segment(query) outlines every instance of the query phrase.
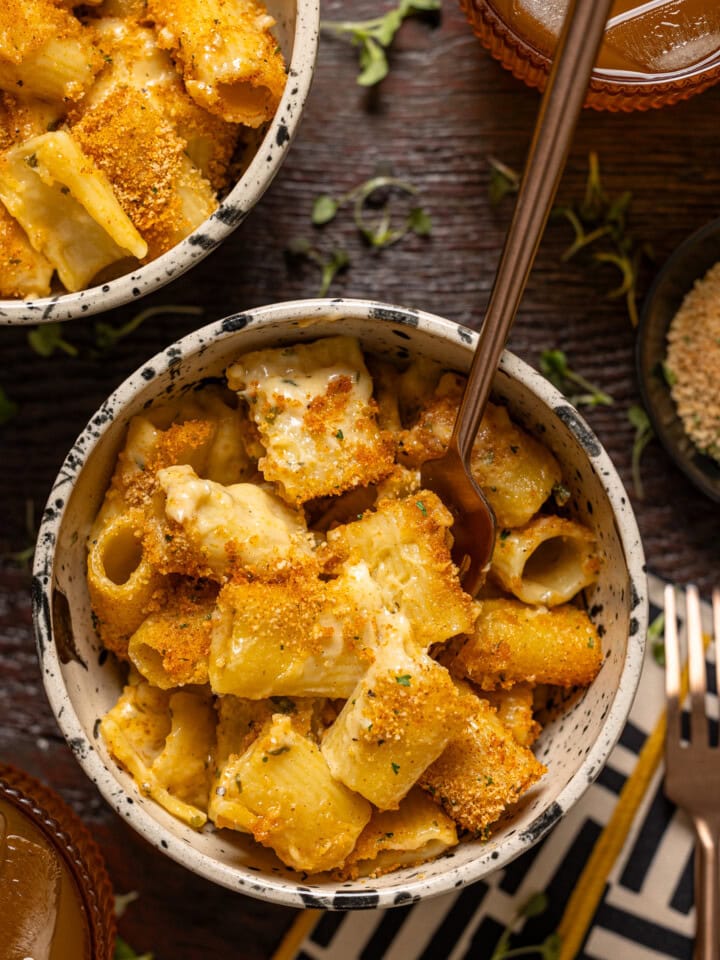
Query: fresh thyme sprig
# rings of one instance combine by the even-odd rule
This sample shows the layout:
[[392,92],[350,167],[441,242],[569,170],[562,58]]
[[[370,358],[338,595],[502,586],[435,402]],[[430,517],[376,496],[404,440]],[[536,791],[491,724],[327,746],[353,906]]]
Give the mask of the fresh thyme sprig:
[[80,353],[77,348],[63,337],[63,325],[59,322],[51,322],[39,326],[28,332],[28,341],[32,349],[42,357],[51,357],[57,349],[74,358]]
[[520,179],[520,174],[494,157],[489,157],[488,161],[491,169],[489,188],[489,198],[493,205],[500,203],[505,196],[515,194],[519,191]]
[[[613,198],[608,197],[602,186],[598,155],[592,150],[588,158],[588,171],[584,194],[580,201],[554,207],[553,216],[563,218],[571,225],[574,235],[573,240],[563,253],[561,259],[566,262],[583,251],[588,251],[595,263],[611,265],[620,272],[620,283],[606,294],[611,299],[624,298],[628,315],[634,328],[638,325],[637,286],[639,268],[644,257],[652,257],[652,251],[648,244],[637,241],[630,232],[627,221],[633,195],[628,190]],[[507,195],[517,193],[521,176],[510,167],[493,158],[489,158],[491,169],[489,192],[491,203],[496,204]]]
[[37,529],[35,521],[35,505],[33,499],[26,499],[25,504],[25,534],[27,538],[27,545],[22,549],[12,552],[3,555],[1,559],[17,567],[29,569],[31,563],[34,555],[35,548],[35,544],[37,537]]
[[386,50],[391,44],[404,19],[415,14],[440,10],[442,0],[401,0],[397,7],[384,14],[370,19],[354,21],[321,21],[320,28],[343,39],[349,39],[351,43],[359,48],[359,63],[360,71],[357,77],[357,83],[362,86],[373,86],[385,78],[390,70]]
[[520,920],[538,916],[546,911],[548,904],[547,894],[541,893],[536,893],[520,908],[513,919],[507,926],[498,940],[491,956],[490,960],[505,960],[516,957],[534,955],[538,956],[544,960],[559,960],[560,955],[561,941],[559,935],[553,931],[541,944],[511,948],[510,941],[514,930]]
[[98,350],[103,353],[110,351],[122,339],[126,337],[140,327],[144,322],[153,317],[164,314],[174,314],[200,316],[203,312],[203,307],[166,304],[147,308],[137,313],[123,325],[116,327],[104,321],[96,321],[95,326],[95,342]]
[[19,408],[17,403],[8,396],[4,388],[0,385],[0,425],[3,425],[16,416]]
[[306,238],[300,237],[291,240],[286,249],[287,254],[292,257],[303,257],[316,264],[321,269],[321,282],[316,296],[325,297],[331,285],[337,274],[348,267],[350,263],[350,258],[346,251],[340,248],[335,248],[326,256]]
[[665,656],[664,637],[665,619],[664,612],[661,611],[654,619],[647,629],[647,638],[651,643],[651,649],[653,657],[658,664],[663,667],[665,666]]
[[145,953],[139,956],[135,951],[128,943],[118,936],[115,943],[114,960],[154,960],[154,955],[151,953]]
[[[312,212],[312,223],[317,226],[322,226],[332,221],[342,206],[352,202],[354,223],[368,244],[375,249],[387,247],[399,241],[410,232],[426,237],[432,230],[431,216],[419,205],[412,206],[400,225],[393,224],[392,211],[393,194],[399,193],[408,197],[415,197],[418,191],[412,184],[392,176],[379,175],[369,179],[337,198],[329,194],[322,194],[315,199]],[[378,196],[384,199],[377,209],[374,205]],[[376,209],[375,215],[370,214],[372,209]]]
[[632,405],[628,410],[628,418],[635,431],[633,442],[631,462],[631,470],[635,495],[640,500],[644,499],[644,489],[641,476],[640,463],[643,452],[645,448],[655,435],[646,412],[641,405]]
[[[559,390],[564,394],[573,405],[580,406],[612,405],[614,401],[612,396],[604,392],[581,375],[572,370],[568,363],[566,355],[561,349],[544,350],[540,356],[540,368],[545,377]],[[575,387],[580,387],[583,392],[577,393]]]

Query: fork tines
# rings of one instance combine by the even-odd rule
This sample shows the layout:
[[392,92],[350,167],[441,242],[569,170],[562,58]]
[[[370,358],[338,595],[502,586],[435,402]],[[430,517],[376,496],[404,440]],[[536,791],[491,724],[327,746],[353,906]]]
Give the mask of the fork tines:
[[[701,619],[700,595],[696,585],[690,585],[685,589],[687,652],[690,701],[690,737],[694,746],[709,745],[708,716],[706,705],[707,680],[706,675],[705,648]],[[681,710],[680,695],[681,680],[680,647],[677,622],[676,591],[673,585],[668,584],[665,588],[664,600],[665,614],[665,672],[666,682],[668,749],[674,741],[679,743]],[[720,643],[720,588],[713,591],[713,621],[716,646]],[[715,661],[716,675],[716,689],[720,692],[720,658],[716,653]]]

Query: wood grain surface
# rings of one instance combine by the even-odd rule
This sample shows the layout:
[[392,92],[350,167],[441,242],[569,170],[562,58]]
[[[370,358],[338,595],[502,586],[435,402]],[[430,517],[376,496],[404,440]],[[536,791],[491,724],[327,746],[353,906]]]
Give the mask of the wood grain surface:
[[[26,515],[32,505],[38,518],[63,457],[100,402],[144,360],[193,328],[240,309],[317,294],[320,274],[312,264],[288,261],[285,251],[292,238],[307,237],[326,253],[339,246],[348,252],[352,264],[333,284],[332,293],[376,298],[429,310],[476,328],[480,323],[512,205],[509,200],[493,207],[488,200],[489,156],[522,167],[539,100],[484,53],[454,2],[447,0],[440,25],[408,20],[395,40],[389,77],[370,92],[356,86],[356,52],[328,36],[322,39],[314,86],[298,136],[273,186],[235,234],[194,269],[141,304],[201,306],[202,317],[163,314],[147,322],[104,357],[93,356],[95,318],[67,323],[62,330],[79,355],[40,357],[29,347],[26,328],[0,328],[0,385],[18,405],[17,415],[0,428],[0,554],[0,757],[43,779],[71,803],[99,838],[116,890],[141,894],[121,921],[121,933],[138,948],[153,950],[157,959],[269,958],[294,914],[291,910],[252,901],[203,881],[154,851],[108,808],[66,748],[46,701],[35,656],[29,599],[29,572],[10,557],[33,542]],[[626,410],[639,400],[634,363],[635,335],[621,301],[605,296],[617,281],[613,269],[584,259],[561,261],[572,234],[566,222],[550,221],[508,346],[535,366],[543,348],[562,347],[574,368],[614,396],[615,403],[585,412],[631,492],[651,570],[679,582],[695,579],[706,590],[720,578],[720,509],[693,489],[655,441],[648,445],[641,464],[646,496],[640,501],[631,488],[632,429]],[[654,257],[641,270],[641,295],[673,248],[689,233],[720,214],[720,86],[685,103],[642,115],[583,114],[560,190],[561,201],[582,196],[589,150],[597,150],[607,192],[632,191],[631,229],[652,247]],[[434,225],[430,237],[410,236],[387,250],[372,251],[363,242],[346,211],[322,231],[310,225],[312,199],[326,191],[338,196],[380,170],[414,183]],[[386,0],[324,0],[323,15],[329,19],[368,16],[391,6]],[[101,318],[119,326],[138,312],[137,303]]]

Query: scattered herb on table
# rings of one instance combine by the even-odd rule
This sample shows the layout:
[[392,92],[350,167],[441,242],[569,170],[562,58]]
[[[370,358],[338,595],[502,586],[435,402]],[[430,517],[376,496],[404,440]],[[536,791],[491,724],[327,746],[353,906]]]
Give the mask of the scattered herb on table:
[[561,941],[559,935],[554,931],[539,945],[511,947],[510,942],[513,932],[519,921],[539,916],[546,911],[548,904],[547,896],[543,893],[536,893],[530,897],[518,911],[513,919],[507,926],[499,938],[491,956],[490,960],[507,960],[515,957],[536,955],[544,960],[559,960],[560,955]]
[[647,634],[647,638],[651,645],[652,654],[656,662],[663,667],[665,666],[665,658],[664,635],[665,619],[664,612],[661,611],[654,619],[648,628]]
[[[620,272],[620,283],[606,294],[611,299],[624,298],[631,323],[634,327],[638,324],[637,291],[638,272],[643,258],[652,256],[650,245],[637,240],[628,229],[628,215],[633,196],[628,190],[611,199],[602,188],[598,155],[592,150],[588,158],[588,172],[583,199],[565,205],[555,205],[553,214],[570,222],[575,237],[562,256],[562,260],[566,261],[587,250],[595,263],[609,264]],[[509,194],[517,193],[521,176],[511,168],[491,157],[491,175],[489,189],[491,203],[497,203]]]
[[635,429],[632,451],[631,467],[634,491],[638,499],[643,500],[644,492],[640,469],[640,463],[643,451],[647,445],[655,436],[647,414],[643,407],[639,405],[632,405],[628,410],[628,418],[631,424]]
[[3,387],[0,386],[0,425],[7,423],[9,421],[15,417],[18,411],[18,404],[9,397]]
[[29,569],[34,555],[36,541],[38,532],[35,521],[35,505],[33,499],[26,499],[25,504],[25,535],[27,539],[27,545],[19,550],[1,555],[1,559],[15,566],[22,568]]
[[441,10],[441,0],[401,0],[397,7],[382,15],[364,20],[352,21],[321,21],[321,29],[343,39],[347,39],[355,46],[359,48],[359,63],[360,71],[356,79],[359,85],[368,87],[376,85],[388,75],[389,65],[386,51],[389,47],[402,23],[407,17],[418,14]]
[[312,213],[312,221],[315,226],[323,226],[332,221],[342,206],[352,203],[354,221],[360,233],[372,248],[382,248],[394,244],[411,232],[419,236],[428,236],[432,229],[431,217],[421,206],[413,205],[403,218],[400,224],[393,223],[393,201],[400,194],[407,198],[417,195],[417,189],[411,184],[395,177],[379,175],[365,181],[346,193],[336,198],[328,194],[319,195],[314,202]]
[[78,349],[64,338],[62,334],[63,327],[60,322],[51,322],[39,326],[28,332],[28,341],[32,349],[42,357],[49,357],[59,350],[70,356],[78,356]]
[[133,948],[125,941],[121,938],[117,936],[115,945],[114,960],[154,960],[154,955],[151,953],[137,954]]
[[299,258],[305,258],[316,264],[321,269],[321,282],[317,293],[317,297],[324,297],[328,291],[337,274],[346,269],[350,264],[350,257],[343,248],[335,248],[327,255],[323,254],[318,248],[313,245],[305,238],[294,238],[288,245],[286,252],[290,257]]
[[489,196],[491,203],[495,205],[501,202],[505,196],[517,194],[521,178],[519,173],[495,158],[491,156],[488,160],[491,170],[489,188]]
[[[562,350],[556,349],[542,351],[540,358],[540,369],[544,376],[559,390],[564,394],[573,405],[580,406],[612,405],[614,401],[610,395],[604,392],[581,375],[572,370],[568,363],[566,354]],[[578,386],[582,392],[577,392]]]
[[126,337],[137,329],[147,320],[155,316],[165,314],[173,314],[199,316],[203,313],[203,307],[175,305],[161,305],[147,308],[134,315],[129,321],[117,327],[104,321],[96,321],[95,326],[95,342],[98,350],[104,353],[109,351],[122,339]]

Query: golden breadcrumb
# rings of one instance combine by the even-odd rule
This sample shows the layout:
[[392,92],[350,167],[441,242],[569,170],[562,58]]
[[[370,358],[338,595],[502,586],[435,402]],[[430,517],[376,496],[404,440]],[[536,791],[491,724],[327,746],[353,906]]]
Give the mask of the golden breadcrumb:
[[463,732],[452,740],[443,753],[421,776],[419,782],[454,821],[466,830],[476,835],[487,836],[488,827],[535,782],[545,773],[546,769],[527,748],[521,746],[504,726],[488,701],[469,694],[466,699],[473,703],[472,715]]
[[162,609],[149,615],[129,640],[129,659],[150,682],[164,689],[189,684],[206,684],[208,677],[208,658],[211,636],[211,620],[218,591],[217,586],[209,582],[180,580],[168,593]]
[[4,61],[17,65],[44,46],[51,39],[59,40],[79,38],[82,34],[83,28],[79,20],[67,9],[51,0],[35,0],[31,3],[27,3],[22,0],[3,0],[0,4],[0,62]]
[[[150,97],[129,85],[112,90],[104,100],[89,109],[70,130],[82,148],[106,175],[122,208],[148,245],[147,261],[155,258],[171,248],[195,226],[187,221],[180,190],[185,184],[185,142],[177,133],[172,122],[155,107]],[[187,186],[203,190],[209,214],[217,204],[209,184],[198,175],[198,182]]]
[[26,235],[19,225],[0,202],[0,297],[19,298],[47,296],[50,292],[50,283],[54,267],[43,256],[32,248]]

